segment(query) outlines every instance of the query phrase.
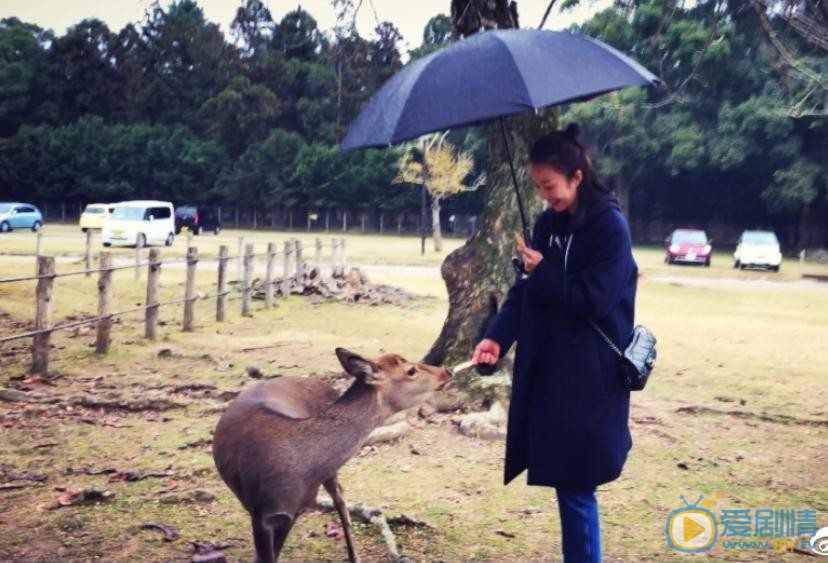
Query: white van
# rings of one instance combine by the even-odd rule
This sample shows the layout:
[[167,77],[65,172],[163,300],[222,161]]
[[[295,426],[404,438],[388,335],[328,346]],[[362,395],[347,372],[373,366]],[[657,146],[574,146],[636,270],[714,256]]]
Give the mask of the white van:
[[107,223],[102,230],[102,241],[104,246],[147,246],[153,244],[164,244],[169,247],[173,244],[175,227],[174,222],[174,208],[171,202],[147,200],[149,201],[128,201],[117,203]]

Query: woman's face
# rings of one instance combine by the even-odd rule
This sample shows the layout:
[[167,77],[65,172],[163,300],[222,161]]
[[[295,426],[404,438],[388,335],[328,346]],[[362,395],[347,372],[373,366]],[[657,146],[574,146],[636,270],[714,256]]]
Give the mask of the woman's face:
[[583,177],[581,170],[576,170],[573,176],[569,178],[548,164],[532,164],[530,166],[530,175],[539,195],[543,199],[558,213],[568,211],[573,214],[577,206],[578,187]]

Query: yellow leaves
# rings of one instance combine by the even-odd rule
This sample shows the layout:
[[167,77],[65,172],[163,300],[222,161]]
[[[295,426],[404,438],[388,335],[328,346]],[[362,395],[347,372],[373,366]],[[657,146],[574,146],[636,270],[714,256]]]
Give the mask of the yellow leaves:
[[475,189],[485,181],[485,175],[482,175],[470,185],[465,184],[466,179],[472,171],[473,165],[473,160],[470,155],[456,151],[455,147],[449,143],[444,141],[444,135],[425,143],[425,148],[419,150],[419,154],[415,154],[412,150],[407,151],[400,159],[398,167],[398,174],[393,183],[403,183],[424,184],[423,165],[421,155],[425,154],[426,175],[425,184],[432,197],[440,199],[453,195],[462,191]]

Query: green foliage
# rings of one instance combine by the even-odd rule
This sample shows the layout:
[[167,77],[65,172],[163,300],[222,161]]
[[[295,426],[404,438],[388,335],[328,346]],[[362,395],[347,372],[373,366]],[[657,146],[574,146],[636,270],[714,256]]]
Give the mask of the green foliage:
[[142,25],[129,24],[115,34],[98,20],[83,20],[59,37],[11,17],[0,22],[0,189],[6,199],[109,201],[145,197],[197,202],[230,203],[270,210],[279,206],[327,208],[403,209],[417,205],[416,199],[400,197],[400,190],[389,188],[395,172],[397,151],[366,151],[341,155],[336,144],[369,96],[402,65],[398,47],[400,32],[390,23],[381,23],[370,40],[353,34],[335,38],[333,45],[319,29],[313,16],[298,7],[276,23],[262,0],[248,0],[238,8],[230,30],[235,44],[228,43],[216,24],[207,21],[195,0],[175,0],[166,8],[153,3]]
[[12,136],[21,124],[25,123],[28,117],[32,116],[43,81],[43,67],[46,56],[44,45],[52,39],[51,34],[34,25],[24,23],[16,18],[7,18],[0,21],[0,137]]
[[[599,172],[623,199],[631,202],[633,218],[705,222],[716,220],[754,225],[783,226],[808,215],[828,219],[824,177],[828,177],[828,165],[824,117],[828,104],[820,98],[828,72],[824,57],[817,59],[772,8],[765,14],[772,36],[757,24],[755,9],[743,3],[701,0],[688,7],[673,0],[638,0],[634,2],[617,2],[615,7],[598,13],[579,29],[631,55],[662,78],[663,84],[657,91],[627,90],[566,108],[562,120],[580,122],[596,155]],[[806,108],[823,114],[822,119],[803,118]],[[801,238],[788,243],[806,244]]]
[[409,56],[412,61],[427,55],[447,45],[452,41],[453,35],[453,29],[451,20],[447,15],[439,14],[431,18],[427,23],[424,29],[422,44],[416,48],[409,51]]
[[[380,21],[371,37],[361,37],[343,16],[332,34],[323,34],[313,16],[299,7],[275,22],[264,0],[246,0],[238,8],[227,39],[194,0],[175,0],[167,6],[152,4],[144,21],[115,31],[96,19],[82,20],[60,37],[12,17],[0,21],[0,192],[5,197],[40,200],[119,200],[138,196],[265,208],[284,206],[318,209],[413,210],[419,206],[418,189],[391,185],[397,172],[398,150],[359,151],[341,155],[336,146],[371,95],[402,66],[399,29]],[[828,175],[828,56],[786,19],[791,13],[815,17],[815,4],[775,0],[761,18],[751,4],[731,1],[619,0],[577,28],[634,57],[664,81],[658,90],[629,89],[563,108],[562,122],[580,122],[602,177],[617,193],[632,219],[705,222],[717,220],[755,226],[763,223],[791,233],[804,216],[824,223],[828,217],[825,179]],[[438,13],[425,25],[421,44],[409,52],[411,60],[430,54],[455,40],[450,17]],[[486,137],[476,128],[451,132],[446,140],[474,158],[472,177],[486,169]],[[479,211],[482,189],[447,202],[452,211]],[[336,0],[335,7],[350,15],[358,4],[350,0]],[[562,11],[585,2],[566,0],[556,4]]]

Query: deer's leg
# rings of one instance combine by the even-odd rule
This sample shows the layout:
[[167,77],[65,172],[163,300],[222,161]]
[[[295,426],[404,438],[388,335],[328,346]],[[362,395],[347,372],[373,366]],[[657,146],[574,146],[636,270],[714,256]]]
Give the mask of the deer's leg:
[[295,519],[285,514],[281,513],[268,517],[267,522],[272,525],[272,545],[275,561],[278,561],[282,549],[287,537],[295,522]]
[[271,528],[265,524],[265,519],[260,516],[255,515],[251,515],[252,529],[256,554],[255,563],[275,563],[277,555],[274,555],[272,537],[273,533]]
[[342,524],[347,546],[349,561],[351,563],[359,563],[359,558],[357,555],[351,535],[351,520],[343,494],[343,490],[337,479],[336,475],[325,481],[323,485],[328,493],[330,495],[339,515]]

